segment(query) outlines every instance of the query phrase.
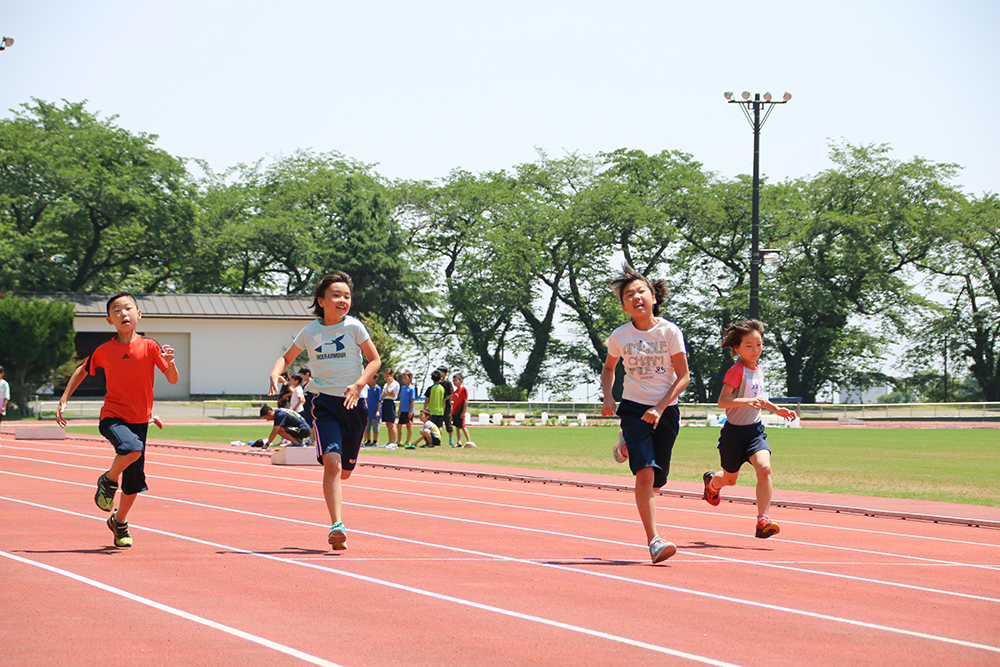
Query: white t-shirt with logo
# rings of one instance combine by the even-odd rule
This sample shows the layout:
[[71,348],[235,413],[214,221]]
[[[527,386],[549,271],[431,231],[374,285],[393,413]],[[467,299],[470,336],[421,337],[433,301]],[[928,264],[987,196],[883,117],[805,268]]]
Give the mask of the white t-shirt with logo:
[[307,388],[308,391],[336,396],[342,396],[345,390],[361,377],[364,367],[364,361],[360,345],[371,338],[365,327],[358,319],[348,315],[337,324],[326,327],[319,318],[309,323],[298,333],[293,342],[296,347],[306,350],[309,357],[312,378]]
[[5,415],[6,407],[6,401],[9,401],[11,397],[11,393],[8,382],[4,379],[0,379],[0,414]]
[[[625,370],[623,398],[647,406],[653,406],[667,394],[678,376],[672,361],[673,354],[686,354],[685,338],[677,325],[659,317],[657,323],[649,330],[641,331],[630,321],[616,329],[607,339],[608,354],[613,357],[621,357]],[[678,403],[676,399],[671,405]]]

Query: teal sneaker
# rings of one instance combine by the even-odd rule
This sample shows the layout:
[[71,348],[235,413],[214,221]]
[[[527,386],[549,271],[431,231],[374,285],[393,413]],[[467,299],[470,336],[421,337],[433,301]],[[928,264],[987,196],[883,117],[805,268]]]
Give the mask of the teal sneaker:
[[114,512],[108,519],[106,523],[114,535],[114,543],[116,547],[132,547],[133,541],[128,529],[128,525],[127,521],[123,523],[117,522],[117,512]]
[[346,543],[347,540],[346,529],[342,521],[332,525],[328,538],[328,541],[334,550],[343,550],[347,548]]
[[97,482],[97,490],[95,494],[95,502],[100,509],[107,512],[113,511],[114,503],[114,498],[118,488],[118,483],[114,482],[107,478],[106,473],[102,473]]
[[658,535],[649,544],[649,548],[651,559],[654,564],[661,562],[675,555],[676,551],[676,547],[671,543],[666,541]]

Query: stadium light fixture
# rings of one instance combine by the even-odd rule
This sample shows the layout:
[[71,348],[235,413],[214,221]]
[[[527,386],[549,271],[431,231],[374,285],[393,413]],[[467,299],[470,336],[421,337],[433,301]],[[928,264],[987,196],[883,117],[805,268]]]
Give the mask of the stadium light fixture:
[[[742,100],[733,100],[728,92],[725,96],[729,104],[738,104],[752,127],[754,136],[753,185],[752,198],[752,221],[750,269],[750,293],[749,316],[754,319],[759,318],[759,271],[763,260],[773,254],[777,256],[778,251],[772,249],[760,250],[759,245],[759,166],[760,130],[773,110],[775,105],[787,103],[791,98],[791,94],[785,91],[782,101],[773,100],[769,92],[765,93],[762,100],[760,94],[755,94],[751,101],[749,92],[742,92]],[[761,110],[764,105],[768,107],[762,119]]]
[[13,45],[15,39],[5,36],[0,41],[0,51],[4,50],[4,49]]

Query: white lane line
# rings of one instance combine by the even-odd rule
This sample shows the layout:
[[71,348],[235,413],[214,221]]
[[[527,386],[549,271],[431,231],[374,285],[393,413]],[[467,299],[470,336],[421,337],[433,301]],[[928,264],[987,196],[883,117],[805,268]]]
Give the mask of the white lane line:
[[340,665],[273,641],[149,599],[69,571],[0,550],[0,556],[63,576],[153,608],[228,634],[321,667],[341,667]]
[[[677,551],[687,556],[714,561],[774,569],[831,578],[988,602],[1000,603],[1000,598],[987,597],[943,589],[939,589],[893,581],[832,572],[763,561],[755,561],[704,553],[700,551],[682,548]],[[636,547],[633,543],[521,526],[434,514],[390,507],[351,502],[344,502],[345,506],[350,506],[481,526],[541,534],[577,540],[584,540],[590,543],[598,542],[622,546]],[[812,545],[832,549],[839,549],[883,557],[919,560],[921,564],[955,567],[968,567],[993,570],[1000,568],[996,567],[963,563],[829,545]],[[323,501],[316,497],[230,485],[157,476],[158,479],[197,484],[234,490],[293,498],[316,502]],[[54,482],[78,485],[86,487],[90,485],[3,471],[1,473]],[[631,520],[566,512],[572,516],[632,523]],[[147,497],[177,502],[188,502],[146,493]],[[700,532],[729,535],[737,534],[704,529]],[[782,543],[807,544],[784,539]],[[227,508],[216,508],[234,512],[243,511]],[[72,464],[56,464],[71,467],[83,467]],[[251,516],[259,516],[252,512],[244,512]],[[900,563],[908,566],[915,563]]]
[[[495,487],[485,488],[479,485],[430,480],[403,479],[371,474],[362,469],[355,477],[356,482],[363,480],[378,479],[396,484],[403,483],[444,486],[454,488],[551,498],[576,502],[586,502],[633,508],[633,503],[604,499],[590,498]],[[819,529],[948,543],[1000,549],[1000,542],[981,542],[848,527],[795,521],[784,519],[780,523]],[[315,478],[288,477],[277,474],[255,474],[242,471],[211,468],[212,472],[257,477],[272,480],[282,480],[305,483],[315,483]],[[723,511],[710,511],[671,507],[670,512],[739,519],[746,519],[745,515],[727,513]],[[712,531],[707,529],[676,525],[670,527],[685,530],[695,530],[730,536],[743,536],[742,534],[728,531]],[[156,465],[202,471],[207,469],[203,466],[187,466],[158,460]],[[418,493],[357,484],[357,488],[389,493]],[[209,459],[213,461],[270,468],[269,464],[249,461],[231,461],[220,459]],[[158,459],[163,456],[200,461],[206,461],[203,457],[193,455],[161,454]],[[1000,570],[998,566],[966,564],[966,566]],[[474,503],[479,501],[446,496],[447,499]],[[52,452],[48,450],[20,447],[22,451]],[[106,458],[102,456],[66,452],[67,454],[100,458]],[[40,461],[57,465],[61,463],[50,461]],[[517,507],[507,504],[500,504],[505,507]],[[816,545],[803,542],[807,547]],[[781,539],[785,542],[792,542],[785,538]],[[556,511],[539,509],[537,511]],[[538,509],[526,507],[522,509]],[[34,461],[38,459],[24,459]]]
[[[735,664],[677,650],[529,614],[523,613],[364,575],[254,551],[130,523],[130,527],[176,539],[182,540],[229,552],[240,553],[280,563],[304,567],[439,600],[589,636],[717,667],[742,667]],[[207,624],[251,640],[261,639],[248,634],[146,599],[75,574],[0,551],[1,555],[57,572],[166,611]],[[3,500],[92,520],[103,520],[101,518],[55,507],[0,496]],[[333,665],[324,661],[316,664]],[[517,560],[501,558],[499,560]]]
[[[980,644],[963,640],[809,611],[654,582],[632,579],[624,576],[592,571],[552,562],[541,562],[456,547],[452,547],[366,531],[352,530],[356,534],[456,552],[503,561],[543,567],[684,594],[811,618],[924,639],[988,651],[1000,654],[1000,647]],[[327,567],[323,567],[244,549],[225,546],[191,537],[147,527],[145,530],[164,535],[282,562],[310,567],[404,589],[409,588],[404,585],[351,574]],[[156,497],[163,500],[255,517],[325,528],[324,524],[177,499]],[[68,510],[0,496],[0,499],[100,521],[102,517],[94,517]],[[440,594],[428,592],[432,597]],[[453,599],[447,595],[440,599]]]

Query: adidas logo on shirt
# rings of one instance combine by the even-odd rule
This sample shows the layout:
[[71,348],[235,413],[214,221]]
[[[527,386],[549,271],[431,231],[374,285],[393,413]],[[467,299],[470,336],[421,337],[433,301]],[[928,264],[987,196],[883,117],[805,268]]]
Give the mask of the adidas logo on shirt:
[[128,353],[127,352],[123,355],[122,359],[130,359],[130,357]]

